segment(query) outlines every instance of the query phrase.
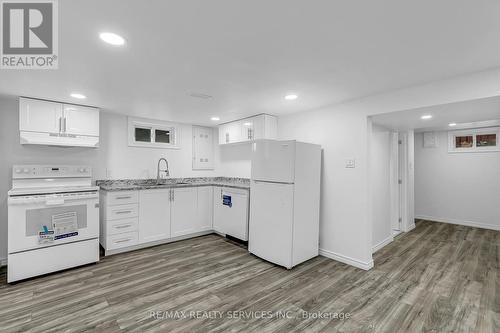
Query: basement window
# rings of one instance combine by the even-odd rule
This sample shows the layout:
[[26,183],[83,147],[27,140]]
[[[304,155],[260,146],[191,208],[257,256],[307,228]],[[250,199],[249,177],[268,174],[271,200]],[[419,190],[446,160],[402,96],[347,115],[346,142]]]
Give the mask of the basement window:
[[136,147],[165,148],[178,149],[178,128],[177,124],[162,121],[147,119],[128,117],[128,145]]
[[483,152],[500,151],[497,138],[500,134],[500,127],[495,127],[493,128],[471,129],[470,130],[452,131],[449,132],[449,153],[464,152]]

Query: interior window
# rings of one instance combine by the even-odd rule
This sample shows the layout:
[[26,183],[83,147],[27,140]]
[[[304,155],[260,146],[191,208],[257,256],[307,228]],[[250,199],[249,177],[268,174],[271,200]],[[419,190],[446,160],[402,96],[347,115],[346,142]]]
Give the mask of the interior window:
[[468,135],[466,136],[457,136],[455,139],[455,147],[458,148],[469,148],[473,147],[473,136],[468,136]]
[[151,129],[147,128],[142,128],[136,127],[135,130],[135,141],[138,142],[151,142]]
[[496,146],[496,143],[497,139],[496,134],[481,134],[476,136],[476,146],[479,147],[492,147]]
[[156,129],[155,132],[155,142],[160,143],[167,143],[167,144],[171,143],[171,131],[169,130],[164,130]]

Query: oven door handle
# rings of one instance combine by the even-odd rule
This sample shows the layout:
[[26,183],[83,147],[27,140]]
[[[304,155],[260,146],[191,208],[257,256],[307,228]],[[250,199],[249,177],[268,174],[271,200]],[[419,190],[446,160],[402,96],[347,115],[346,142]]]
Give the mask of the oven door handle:
[[64,199],[55,199],[51,200],[47,200],[45,203],[46,206],[51,206],[64,205],[65,201]]

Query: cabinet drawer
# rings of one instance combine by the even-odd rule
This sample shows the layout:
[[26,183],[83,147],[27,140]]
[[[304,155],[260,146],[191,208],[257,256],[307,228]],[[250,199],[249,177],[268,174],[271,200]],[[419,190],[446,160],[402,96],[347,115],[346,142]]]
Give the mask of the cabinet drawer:
[[112,220],[130,218],[137,217],[138,215],[138,204],[128,204],[126,205],[122,205],[110,206],[106,207],[106,219],[108,220]]
[[125,233],[117,235],[107,236],[106,243],[107,250],[111,250],[135,245],[138,243],[138,233],[136,232],[128,232],[130,233]]
[[107,222],[107,235],[113,235],[125,233],[127,232],[138,231],[138,219],[137,217],[135,218],[131,218],[108,221]]
[[138,203],[138,191],[120,191],[118,192],[109,192],[107,195],[107,204],[110,205],[118,205],[127,204]]

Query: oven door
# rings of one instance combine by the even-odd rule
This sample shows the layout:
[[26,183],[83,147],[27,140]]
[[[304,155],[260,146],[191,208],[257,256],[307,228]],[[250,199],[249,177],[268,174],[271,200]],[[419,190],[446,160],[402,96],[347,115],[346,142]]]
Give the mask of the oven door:
[[[8,254],[29,250],[90,239],[98,238],[99,230],[99,206],[98,193],[88,195],[66,195],[58,197],[49,196],[45,197],[28,197],[9,198],[8,211]],[[58,232],[54,232],[55,240],[40,241],[40,234],[47,230],[49,235],[55,228]]]

